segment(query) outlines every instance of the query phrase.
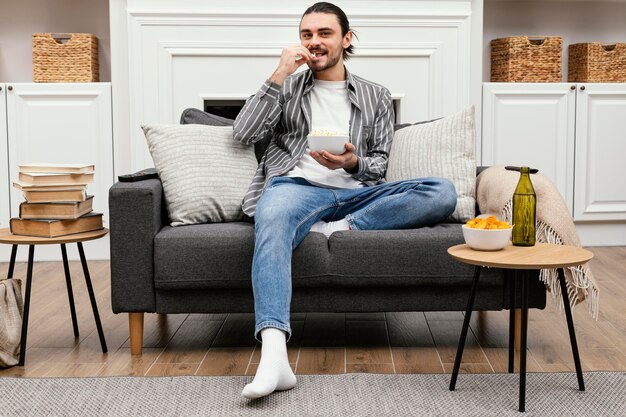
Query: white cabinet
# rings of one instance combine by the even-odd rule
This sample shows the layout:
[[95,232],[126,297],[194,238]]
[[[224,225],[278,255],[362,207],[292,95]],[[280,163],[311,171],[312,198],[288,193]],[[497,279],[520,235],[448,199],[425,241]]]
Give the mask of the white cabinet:
[[559,83],[485,83],[483,89],[482,165],[504,165],[527,166],[537,168],[553,182],[564,198],[571,211],[573,206],[574,131],[575,127],[575,105],[576,91],[570,88],[575,84]]
[[595,84],[589,83],[578,85],[576,112],[576,136],[574,214],[575,220],[626,220],[626,175],[624,169],[626,157],[626,84]]
[[4,228],[9,226],[10,208],[9,190],[8,169],[7,136],[6,113],[6,84],[0,83],[0,228]]
[[[88,192],[94,195],[94,211],[107,212],[108,190],[113,183],[111,104],[111,83],[84,83],[61,84],[15,83],[7,85],[7,117],[10,183],[18,179],[18,165],[28,163],[78,163],[95,164],[96,168],[94,183],[88,186]],[[19,204],[23,199],[20,191],[11,186],[11,215],[15,217],[19,212]]]
[[626,219],[626,186],[622,166],[626,148],[626,84],[563,83],[485,83],[483,87],[483,116],[482,165],[524,165],[536,167],[554,182],[564,198],[575,220],[596,220],[617,221]]
[[[2,165],[0,176],[0,191],[2,198],[0,206],[1,224],[7,226],[8,214],[12,217],[19,216],[19,204],[24,200],[21,191],[12,187],[12,183],[18,179],[18,165],[28,163],[79,163],[94,164],[96,169],[93,183],[88,185],[88,193],[94,195],[94,211],[104,213],[105,227],[108,223],[108,191],[114,181],[113,166],[113,146],[111,104],[111,83],[4,83],[3,90],[6,106],[0,114],[0,119],[6,120],[6,126],[0,124],[5,132],[0,158]],[[108,239],[101,239],[93,244],[90,259],[108,259]],[[37,259],[61,259],[58,247],[47,256],[44,249],[38,249]],[[10,194],[10,213],[7,213],[7,201]],[[68,255],[73,258],[71,251]]]

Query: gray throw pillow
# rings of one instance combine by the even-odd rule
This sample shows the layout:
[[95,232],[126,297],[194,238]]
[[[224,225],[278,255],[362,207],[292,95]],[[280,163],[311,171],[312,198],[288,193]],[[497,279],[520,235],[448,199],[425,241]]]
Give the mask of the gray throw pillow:
[[180,124],[198,124],[216,126],[231,126],[234,124],[234,120],[202,111],[198,109],[194,108],[187,108],[181,113]]
[[193,125],[150,125],[142,126],[154,164],[162,181],[167,209],[172,226],[216,222],[238,221],[243,218],[241,203],[254,176],[258,164],[252,147],[243,145],[234,140],[232,126],[208,126],[191,124]]
[[[186,108],[181,114],[180,124],[198,124],[214,126],[232,126],[235,120],[212,114],[195,108]],[[255,154],[258,162],[260,162],[271,140],[271,136],[254,143]]]
[[430,120],[426,121],[422,121],[414,123],[398,123],[394,124],[394,132],[405,128],[411,126],[420,125],[430,123],[442,119],[440,118]]
[[393,181],[433,176],[447,178],[454,184],[458,196],[456,209],[450,217],[451,220],[464,222],[474,217],[475,213],[475,185],[476,175],[474,106],[461,112],[429,123],[405,127],[395,132],[389,156],[386,180]]

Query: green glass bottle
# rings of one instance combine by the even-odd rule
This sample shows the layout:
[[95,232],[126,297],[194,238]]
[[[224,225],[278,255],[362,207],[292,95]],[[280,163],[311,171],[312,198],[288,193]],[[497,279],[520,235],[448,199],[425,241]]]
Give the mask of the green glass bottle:
[[529,174],[529,167],[522,167],[520,177],[513,196],[513,217],[512,244],[518,246],[534,246],[536,238],[536,196]]

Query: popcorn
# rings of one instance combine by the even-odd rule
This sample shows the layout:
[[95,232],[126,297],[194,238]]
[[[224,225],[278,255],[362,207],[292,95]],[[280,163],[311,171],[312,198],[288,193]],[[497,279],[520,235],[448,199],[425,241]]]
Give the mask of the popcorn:
[[312,131],[308,134],[311,136],[345,136],[337,132],[321,129],[317,129]]
[[[297,61],[302,59],[302,55],[298,54],[295,56],[295,60]],[[317,53],[311,53],[312,57],[317,57]]]

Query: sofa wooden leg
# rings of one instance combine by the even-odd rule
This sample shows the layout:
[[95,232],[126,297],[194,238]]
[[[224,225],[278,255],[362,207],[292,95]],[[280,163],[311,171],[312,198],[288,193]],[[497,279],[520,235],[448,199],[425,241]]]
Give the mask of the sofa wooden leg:
[[144,313],[132,312],[134,313],[129,313],[129,325],[130,337],[131,355],[142,355],[143,333]]

